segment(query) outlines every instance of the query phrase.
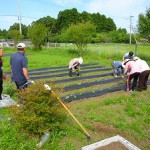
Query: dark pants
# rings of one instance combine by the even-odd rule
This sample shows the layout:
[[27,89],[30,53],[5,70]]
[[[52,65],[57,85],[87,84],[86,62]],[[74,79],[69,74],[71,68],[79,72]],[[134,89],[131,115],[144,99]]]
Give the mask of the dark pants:
[[[76,66],[74,68],[76,71],[77,76],[81,75],[79,73],[79,68],[80,67]],[[72,77],[72,71],[73,71],[71,67],[69,70],[69,77]]]
[[[127,80],[127,91],[131,91],[130,90],[134,91],[134,90],[137,86],[137,81],[139,77],[140,73],[139,72],[135,72],[137,73],[134,73],[130,75],[128,75]],[[133,80],[132,85],[131,82],[132,78]]]
[[23,89],[27,88],[28,84],[27,83],[26,85],[27,81],[23,82],[15,82],[16,85],[18,90],[22,91]]
[[150,70],[145,70],[147,71],[143,71],[139,76],[138,90],[140,91],[145,90],[147,90],[147,84],[148,78],[150,74]]

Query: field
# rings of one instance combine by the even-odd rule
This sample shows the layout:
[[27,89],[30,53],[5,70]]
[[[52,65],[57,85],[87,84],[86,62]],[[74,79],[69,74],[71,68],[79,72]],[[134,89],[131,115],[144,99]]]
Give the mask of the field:
[[[37,82],[44,79],[47,84],[49,80],[53,80],[60,88],[64,88],[64,91],[57,94],[65,101],[68,95],[72,95],[70,103],[66,103],[67,106],[79,121],[91,135],[91,141],[87,143],[86,137],[81,129],[76,124],[69,115],[67,120],[64,124],[64,129],[50,133],[50,137],[47,143],[43,147],[42,149],[63,150],[78,150],[84,146],[104,139],[111,136],[119,135],[123,137],[140,148],[146,150],[150,149],[149,140],[150,134],[150,130],[149,126],[150,122],[150,104],[149,99],[150,95],[149,88],[148,91],[128,93],[123,90],[109,93],[105,95],[94,96],[90,97],[97,90],[104,91],[102,90],[108,88],[110,91],[110,87],[115,87],[125,83],[125,79],[117,78],[118,80],[112,76],[111,62],[114,60],[121,60],[124,53],[134,49],[134,45],[118,45],[116,49],[116,45],[89,45],[83,54],[84,62],[82,67],[81,65],[81,76],[78,80],[75,76],[73,79],[68,79],[68,69],[67,69],[69,60],[78,56],[73,46],[67,47],[46,49],[39,52],[27,49],[27,58],[28,56],[30,74],[31,78]],[[4,150],[7,149],[15,149],[22,150],[26,149],[30,150],[36,149],[36,145],[40,140],[36,135],[30,135],[25,132],[21,133],[19,128],[11,123],[10,113],[7,108],[0,109],[0,118],[6,117],[0,120],[1,124],[0,129],[0,149]],[[4,85],[4,93],[11,94],[14,99],[16,99],[14,87],[14,85],[8,78]],[[148,59],[150,55],[149,47],[138,47],[143,51],[138,53],[140,57]],[[88,91],[92,92],[90,93],[88,98],[80,99],[76,100],[79,95],[74,95],[80,93],[85,93]],[[4,67],[6,71],[10,71],[9,66],[9,56],[4,57]],[[43,70],[32,69],[35,68],[47,68],[51,66],[63,66],[56,69]],[[14,52],[14,49],[5,49],[7,54]],[[102,68],[106,68],[103,71]],[[65,74],[62,76],[59,74]],[[87,97],[87,94],[83,95]],[[45,78],[41,76],[46,76]]]

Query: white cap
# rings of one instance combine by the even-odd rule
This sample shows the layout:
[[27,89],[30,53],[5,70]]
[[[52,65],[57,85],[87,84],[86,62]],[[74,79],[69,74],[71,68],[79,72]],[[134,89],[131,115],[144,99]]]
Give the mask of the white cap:
[[140,59],[139,57],[135,56],[133,59],[134,61]]
[[81,56],[78,61],[81,65],[83,62],[83,60]]
[[26,47],[24,43],[19,43],[17,46],[17,48],[25,48]]

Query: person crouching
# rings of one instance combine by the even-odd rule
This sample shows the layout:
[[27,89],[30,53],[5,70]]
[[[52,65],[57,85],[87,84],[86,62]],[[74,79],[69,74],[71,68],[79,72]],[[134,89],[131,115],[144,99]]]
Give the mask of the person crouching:
[[70,61],[69,64],[69,77],[72,77],[72,72],[75,70],[78,77],[81,75],[79,74],[80,68],[80,64],[84,63],[83,62],[83,61],[82,57],[78,57],[80,58],[75,58]]

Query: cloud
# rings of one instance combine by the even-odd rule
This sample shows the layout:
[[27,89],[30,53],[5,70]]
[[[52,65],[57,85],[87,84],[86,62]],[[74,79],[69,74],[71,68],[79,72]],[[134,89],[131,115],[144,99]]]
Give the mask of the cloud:
[[86,11],[90,13],[95,13],[100,12],[98,13],[103,14],[107,17],[109,17],[113,19],[119,29],[120,27],[124,28],[129,29],[130,21],[130,17],[131,15],[135,17],[133,18],[132,19],[133,23],[132,21],[133,26],[136,26],[138,18],[139,13],[141,13],[145,9],[146,11],[146,6],[149,4],[146,1],[146,0],[111,0],[88,0],[90,1],[86,3],[85,6]]
[[[135,4],[136,6],[137,1],[135,0],[124,0],[126,1],[118,0],[105,0],[99,1],[95,0],[91,0],[87,5],[86,3],[86,10],[89,12],[99,12],[109,16],[114,15],[118,16],[118,15],[122,16],[134,12],[133,8],[134,6]],[[138,0],[140,1],[142,0]]]

